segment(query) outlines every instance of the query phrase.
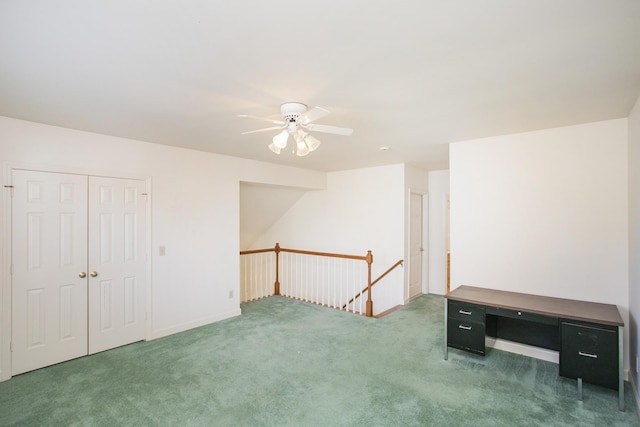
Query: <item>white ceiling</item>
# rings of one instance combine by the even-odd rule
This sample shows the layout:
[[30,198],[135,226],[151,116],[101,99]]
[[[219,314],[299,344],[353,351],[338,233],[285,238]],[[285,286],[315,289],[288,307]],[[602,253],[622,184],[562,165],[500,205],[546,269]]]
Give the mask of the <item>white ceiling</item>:
[[[640,93],[640,0],[377,0],[326,0],[320,1],[246,0],[224,1],[202,0],[126,0],[99,1],[3,0],[0,4],[0,115],[123,137],[302,167],[330,171],[404,162],[428,169],[447,169],[448,143],[473,138],[625,117]],[[268,123],[235,117],[240,113],[279,119],[279,105],[289,100],[324,107],[333,113],[317,122],[355,128],[352,137],[315,134],[324,144],[315,152],[301,159],[287,151],[278,156],[267,149],[272,133],[241,136],[240,132],[265,127]],[[379,146],[389,146],[392,150],[381,152]]]

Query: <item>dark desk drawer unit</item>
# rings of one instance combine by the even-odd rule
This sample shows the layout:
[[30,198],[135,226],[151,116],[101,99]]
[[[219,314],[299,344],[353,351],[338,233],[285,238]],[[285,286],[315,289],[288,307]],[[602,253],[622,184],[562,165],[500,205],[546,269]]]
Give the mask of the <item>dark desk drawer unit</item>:
[[619,410],[624,411],[623,344],[623,331],[624,323],[616,305],[559,298],[482,288],[462,285],[447,294],[444,308],[446,320],[444,343],[444,359],[448,359],[448,346],[484,355],[486,335],[502,340],[526,344],[559,352],[559,375],[577,380],[578,399],[582,400],[582,381],[618,390]]
[[475,305],[457,302],[449,300],[448,304],[447,335],[448,345],[457,348],[485,355],[485,309]]
[[464,321],[468,321],[479,322],[484,323],[485,319],[485,308],[477,306],[476,305],[449,300],[448,305],[449,303],[448,317],[454,319],[459,319]]
[[618,372],[619,355],[618,350],[618,327],[608,327],[604,325],[593,325],[570,321],[561,321],[561,343],[559,375],[570,378],[581,378],[587,382],[617,390],[619,389]]

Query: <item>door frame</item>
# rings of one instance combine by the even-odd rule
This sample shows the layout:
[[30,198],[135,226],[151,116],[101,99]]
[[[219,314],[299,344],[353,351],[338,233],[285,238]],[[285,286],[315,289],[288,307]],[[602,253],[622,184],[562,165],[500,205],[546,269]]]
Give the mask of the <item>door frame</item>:
[[421,256],[422,271],[421,274],[421,289],[423,294],[429,293],[429,263],[428,254],[429,232],[428,228],[429,222],[428,199],[428,192],[420,189],[408,188],[406,195],[407,200],[406,205],[405,219],[406,223],[405,246],[405,263],[408,268],[405,268],[405,284],[403,293],[404,305],[410,301],[410,258],[411,244],[410,240],[411,236],[411,195],[414,194],[422,196],[422,244],[424,249]]
[[69,174],[139,180],[145,182],[145,190],[147,194],[145,242],[146,255],[145,262],[146,276],[144,285],[146,297],[146,332],[145,341],[151,339],[152,311],[152,285],[151,247],[152,237],[151,233],[152,177],[132,174],[113,173],[69,167],[61,167],[5,162],[3,166],[3,182],[1,199],[2,203],[2,224],[0,230],[0,239],[3,243],[0,248],[1,256],[2,275],[0,277],[0,382],[11,379],[12,301],[12,276],[11,272],[12,256],[12,192],[11,188],[13,184],[12,177],[13,170],[27,170],[31,171]]

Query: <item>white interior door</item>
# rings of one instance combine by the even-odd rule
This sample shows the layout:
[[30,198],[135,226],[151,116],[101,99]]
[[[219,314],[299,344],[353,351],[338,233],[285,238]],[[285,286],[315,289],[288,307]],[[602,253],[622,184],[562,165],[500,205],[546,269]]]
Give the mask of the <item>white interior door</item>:
[[423,244],[423,196],[420,194],[411,193],[410,200],[410,244],[409,277],[409,298],[412,298],[422,293],[422,274]]
[[12,233],[12,349],[12,371],[14,375],[87,354],[87,279],[80,276],[86,276],[87,256],[87,176],[17,170],[13,170]]
[[145,287],[146,261],[145,232],[146,228],[146,198],[143,194],[145,189],[144,181],[98,177],[89,177],[89,268],[90,272],[89,285],[89,354],[91,354],[144,339],[146,327]]
[[13,170],[12,233],[12,375],[17,374],[144,339],[146,328],[146,208],[145,185],[144,181],[20,170]]

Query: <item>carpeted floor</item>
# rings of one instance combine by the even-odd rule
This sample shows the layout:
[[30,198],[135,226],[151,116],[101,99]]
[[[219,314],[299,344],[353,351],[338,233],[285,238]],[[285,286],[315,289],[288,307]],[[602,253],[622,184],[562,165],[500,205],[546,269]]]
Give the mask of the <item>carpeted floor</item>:
[[0,426],[14,426],[401,426],[640,426],[631,388],[626,384],[626,412],[617,411],[617,391],[585,384],[583,402],[576,400],[576,381],[558,377],[558,365],[493,349],[484,357],[450,349],[448,361],[443,360],[443,297],[424,295],[382,319],[371,319],[281,297],[272,297],[242,305],[242,316],[154,341],[138,343],[31,372],[0,383]]

